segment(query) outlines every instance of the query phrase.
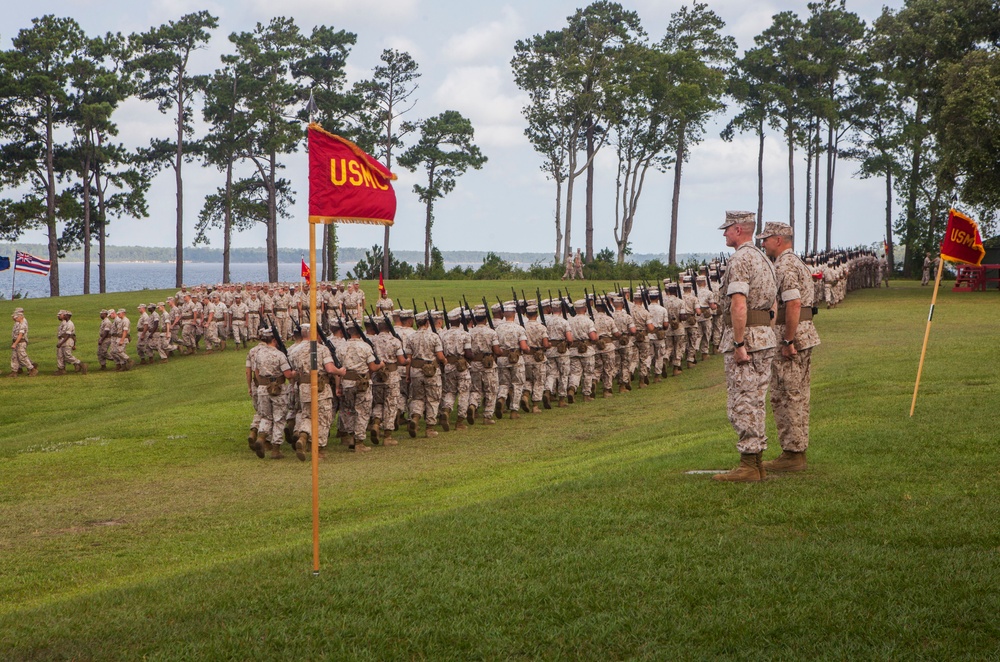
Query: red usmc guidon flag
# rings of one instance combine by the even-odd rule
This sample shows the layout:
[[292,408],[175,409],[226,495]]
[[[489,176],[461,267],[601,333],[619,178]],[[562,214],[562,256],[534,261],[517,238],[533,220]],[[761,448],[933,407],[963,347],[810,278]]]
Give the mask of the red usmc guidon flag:
[[318,124],[312,123],[308,128],[309,166],[309,223],[362,223],[386,225],[393,225],[396,206],[396,200],[391,181],[397,178],[384,166],[352,142],[323,130]]
[[979,266],[985,255],[985,251],[977,223],[969,217],[953,208],[950,212],[944,238],[940,248],[941,257],[946,260],[954,262],[962,262]]

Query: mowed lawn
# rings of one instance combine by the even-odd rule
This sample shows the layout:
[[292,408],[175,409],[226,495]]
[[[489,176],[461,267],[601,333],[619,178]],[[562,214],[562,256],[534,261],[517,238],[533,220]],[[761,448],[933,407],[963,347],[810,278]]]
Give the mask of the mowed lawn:
[[[687,471],[735,466],[734,434],[727,423],[721,356],[645,390],[427,440],[401,437],[401,445],[358,456],[336,449],[321,467],[321,574],[311,576],[310,467],[294,459],[259,461],[244,441],[252,409],[245,392],[242,352],[185,357],[122,374],[93,372],[98,309],[110,305],[128,307],[165,298],[163,291],[23,301],[31,327],[30,353],[44,371],[38,378],[0,379],[0,660],[393,659],[997,659],[1000,655],[1000,459],[997,386],[1000,292],[957,294],[941,288],[915,417],[908,415],[931,290],[895,280],[892,289],[852,293],[839,310],[821,311],[816,322],[824,343],[814,353],[812,442],[809,471],[749,485],[724,485]],[[390,283],[397,301],[469,298],[510,298],[510,283]],[[90,375],[54,377],[56,310],[73,309]],[[15,303],[3,301],[0,320],[8,320]],[[536,283],[514,283],[517,288],[532,297]],[[779,452],[772,425],[769,457]]]

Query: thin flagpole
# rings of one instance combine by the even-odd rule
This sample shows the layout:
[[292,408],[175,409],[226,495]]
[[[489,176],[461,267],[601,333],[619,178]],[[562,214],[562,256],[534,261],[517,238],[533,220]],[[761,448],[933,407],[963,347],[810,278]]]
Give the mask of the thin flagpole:
[[311,354],[310,373],[311,400],[310,404],[311,420],[312,507],[313,531],[313,575],[319,575],[319,464],[318,383],[317,348],[317,297],[315,273],[316,249],[316,235],[315,224],[310,223],[310,277],[309,281],[310,297],[310,350]]
[[914,390],[909,415],[913,416],[922,373],[933,315],[944,263],[944,259],[939,255],[939,264],[935,279],[933,295],[927,322]]
[[[318,332],[316,272],[316,228],[314,223],[309,222],[309,230],[310,276],[309,280],[310,302],[310,343],[311,361],[310,380],[311,400],[310,404],[311,424],[312,513],[313,527],[313,575],[318,577],[320,568],[319,527],[319,435],[317,341]],[[308,110],[310,124],[312,124],[316,107],[312,91],[310,91]]]

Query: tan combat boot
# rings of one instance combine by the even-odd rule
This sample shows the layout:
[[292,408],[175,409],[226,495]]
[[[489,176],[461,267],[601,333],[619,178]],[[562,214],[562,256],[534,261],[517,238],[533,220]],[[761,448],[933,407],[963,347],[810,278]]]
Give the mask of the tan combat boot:
[[455,429],[456,431],[467,430],[468,426],[463,418],[459,417],[456,422]]
[[450,418],[452,410],[450,408],[446,408],[441,410],[440,415],[440,423],[443,431],[448,432],[450,431]]
[[528,391],[522,391],[520,402],[520,408],[522,412],[529,413],[532,411],[532,407],[531,403],[530,394]]
[[268,442],[266,433],[258,433],[252,449],[261,460],[265,457],[265,446],[269,449],[271,444]]
[[35,365],[29,370],[28,375],[29,377],[33,377],[38,375],[38,369],[37,365]]
[[495,404],[494,413],[494,417],[497,419],[503,419],[503,404],[502,400],[498,399]]
[[370,440],[373,445],[379,445],[381,440],[382,430],[381,419],[377,417],[372,419],[370,434]]
[[679,366],[675,366],[672,371],[672,376],[676,377],[681,375],[682,374],[682,370]]
[[62,376],[67,374],[65,369],[63,368],[59,368],[61,369],[57,369],[54,373],[55,376]]
[[763,479],[762,470],[760,466],[760,454],[741,454],[740,459],[740,464],[737,468],[725,473],[717,474],[712,476],[713,480],[725,482],[758,482]]
[[82,362],[78,364],[79,368],[79,371],[84,375],[88,374],[88,367],[86,363]]
[[763,462],[763,466],[765,470],[780,472],[791,472],[804,471],[807,467],[805,451],[798,452],[783,450],[779,456],[774,460]]
[[477,408],[471,404],[467,409],[466,416],[466,422],[470,425],[475,425],[475,420]]
[[567,400],[569,404],[574,404],[576,389],[573,387],[569,387],[567,394]]
[[353,437],[352,439],[353,443],[349,445],[349,450],[353,452],[370,452],[372,449],[368,446],[364,444],[364,438]]
[[306,459],[306,449],[310,435],[303,431],[298,433],[295,445],[296,456],[299,460],[304,462]]
[[417,426],[421,417],[418,413],[411,415],[407,425],[407,429],[408,433],[411,438],[416,438],[417,434]]
[[533,401],[532,404],[531,409],[531,413],[541,413],[541,409],[538,405],[538,403]]
[[542,406],[546,409],[552,409],[551,402],[551,398],[549,393],[547,390],[543,392],[542,401]]
[[558,403],[557,407],[562,408],[568,407],[567,403],[566,398],[559,397]]
[[251,428],[248,435],[248,443],[250,450],[255,451],[256,447],[257,439],[257,428]]

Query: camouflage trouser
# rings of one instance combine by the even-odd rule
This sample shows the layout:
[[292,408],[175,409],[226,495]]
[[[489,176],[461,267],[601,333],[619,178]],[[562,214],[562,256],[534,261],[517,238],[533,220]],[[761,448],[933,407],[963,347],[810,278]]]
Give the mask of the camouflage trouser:
[[301,403],[299,395],[299,390],[295,382],[286,382],[283,388],[285,393],[286,403],[286,415],[285,419],[286,425],[289,421],[293,424],[300,409]]
[[259,436],[267,436],[269,441],[274,445],[280,445],[283,441],[283,430],[287,415],[287,403],[284,389],[276,396],[269,395],[267,386],[257,386],[257,413],[259,417],[257,427]]
[[260,323],[260,315],[257,313],[248,313],[247,317],[246,332],[250,340],[258,340],[258,331]]
[[701,340],[699,350],[702,354],[708,354],[710,351],[710,346],[712,337],[713,325],[712,317],[698,322],[701,334]]
[[597,353],[595,358],[596,362],[595,370],[599,376],[605,392],[612,390],[613,382],[618,370],[617,352],[611,348],[605,351]]
[[414,368],[410,370],[410,416],[419,415],[424,417],[428,425],[433,425],[437,423],[437,416],[441,400],[442,386],[442,378],[439,365],[434,375],[428,378],[424,375],[422,369]]
[[666,338],[667,357],[671,365],[675,367],[680,367],[684,358],[687,344],[686,335],[668,335]]
[[656,375],[661,374],[665,365],[669,363],[669,356],[667,352],[666,342],[665,338],[657,338],[654,333],[651,337],[650,343],[652,354],[650,366],[651,371]]
[[16,372],[22,367],[29,371],[36,366],[29,358],[27,354],[26,347],[27,343],[22,341],[12,350],[10,363],[11,367],[11,372]]
[[639,342],[634,346],[635,364],[639,371],[639,378],[648,376],[652,364],[653,350],[653,344],[648,340],[644,342]]
[[775,355],[772,365],[771,386],[771,402],[778,433],[779,441],[783,450],[802,452],[808,448],[810,396],[811,349],[800,350],[792,359],[786,358],[779,353]]
[[78,365],[82,362],[74,356],[73,351],[75,348],[75,342],[72,340],[68,340],[65,344],[57,348],[57,368],[61,370],[64,369],[67,363],[73,365]]
[[144,359],[150,355],[149,344],[149,334],[146,332],[140,332],[137,339],[136,346],[136,352],[140,359]]
[[118,338],[114,338],[110,344],[109,351],[109,357],[118,365],[125,365],[130,360],[127,351],[128,341],[123,342]]
[[[824,299],[828,304],[832,304],[836,302],[834,296],[834,285],[832,284],[824,283]],[[926,278],[921,284],[926,285],[927,283]]]
[[723,322],[721,314],[712,316],[713,323],[712,328],[711,344],[718,350],[721,344],[723,329]]
[[618,346],[616,350],[617,374],[620,383],[630,382],[635,368],[633,361],[636,354],[636,350],[634,345],[629,344],[624,347]]
[[766,349],[749,354],[750,360],[747,364],[739,365],[734,361],[734,352],[727,352],[724,359],[727,385],[727,416],[738,436],[737,449],[740,454],[753,454],[763,452],[768,447],[765,427],[767,390],[771,379],[771,369],[775,349]]
[[181,344],[192,350],[196,349],[197,337],[197,325],[192,321],[183,323],[182,331]]
[[206,349],[215,349],[219,347],[221,342],[218,333],[217,325],[213,322],[209,322],[204,327],[204,337],[206,344]]
[[471,374],[469,370],[459,371],[455,365],[449,363],[445,368],[442,386],[442,398],[441,409],[457,410],[460,416],[464,415],[469,405],[471,390]]
[[512,365],[506,357],[500,357],[497,362],[498,379],[499,385],[497,399],[506,402],[509,393],[515,402],[519,400],[524,389],[525,379],[525,363],[526,357],[522,356],[518,360],[516,364]]
[[592,395],[592,386],[595,376],[595,355],[589,352],[582,354],[576,353],[571,356],[571,364],[570,377],[568,387],[581,392],[585,395]]
[[[332,395],[328,386],[324,391],[319,392],[318,405],[318,430],[317,443],[320,448],[326,447],[334,416]],[[307,389],[305,393],[301,392],[302,387],[300,387],[300,400],[301,406],[295,418],[294,432],[305,432],[312,437],[311,389],[311,385],[307,384],[302,386]]]
[[370,383],[362,389],[358,389],[355,382],[344,380],[340,405],[340,415],[344,422],[343,429],[356,438],[362,440],[366,437],[368,426],[371,416],[373,395]]
[[569,351],[560,354],[557,349],[551,349],[547,351],[547,362],[546,389],[552,394],[564,399],[567,395],[567,391],[570,379],[571,369],[571,355]]
[[389,372],[382,370],[377,373],[373,382],[373,402],[372,417],[380,419],[382,429],[386,431],[395,431],[395,422],[399,406],[400,396],[401,369]]
[[686,360],[689,362],[695,362],[697,359],[697,352],[701,342],[701,330],[697,322],[696,323],[685,326],[687,351],[686,352]]
[[245,322],[239,321],[234,321],[232,324],[233,337],[236,344],[239,347],[249,342],[248,328]]
[[105,366],[109,358],[110,342],[110,338],[98,343],[97,355],[98,361],[101,366]]
[[546,383],[547,362],[543,359],[541,362],[536,362],[533,358],[527,357],[522,357],[525,362],[525,381],[524,390],[529,390],[532,402],[539,402],[543,399]]
[[473,361],[470,365],[470,405],[482,410],[485,419],[492,419],[494,415],[494,405],[496,401],[499,387],[497,369],[494,364],[489,368],[484,368],[480,361]]
[[212,323],[216,328],[217,337],[223,341],[224,341],[230,336],[229,327],[225,321],[216,320]]
[[292,329],[292,323],[290,318],[287,313],[278,312],[275,317],[277,329],[283,340],[287,340],[291,337]]

